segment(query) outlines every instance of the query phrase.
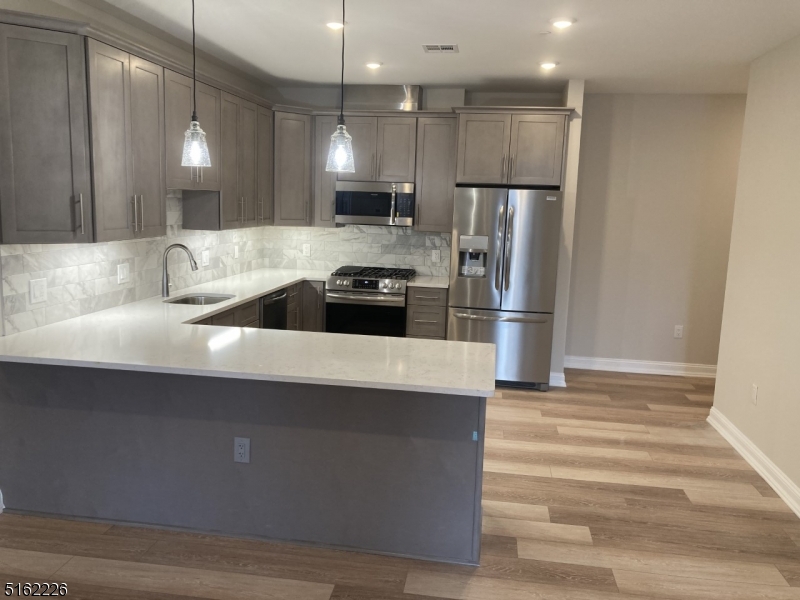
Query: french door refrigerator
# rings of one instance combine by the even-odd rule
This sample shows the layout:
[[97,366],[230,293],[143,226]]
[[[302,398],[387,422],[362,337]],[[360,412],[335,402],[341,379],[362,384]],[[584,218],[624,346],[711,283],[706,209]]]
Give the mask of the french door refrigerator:
[[547,390],[549,385],[554,307],[562,209],[561,191],[458,187],[455,191],[447,334],[449,340],[495,343],[496,347],[496,380],[503,383]]

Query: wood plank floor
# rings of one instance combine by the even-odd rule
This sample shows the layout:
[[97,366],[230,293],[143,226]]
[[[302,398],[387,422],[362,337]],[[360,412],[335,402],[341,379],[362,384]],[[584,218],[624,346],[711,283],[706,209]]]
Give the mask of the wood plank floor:
[[0,516],[0,582],[66,581],[70,598],[126,600],[230,599],[349,600],[430,600],[437,597],[461,600],[642,600],[647,599],[800,600],[800,521],[738,454],[704,421],[713,400],[713,382],[707,379],[575,371],[567,371],[568,388],[541,393],[504,389],[489,401],[484,476],[484,532],[481,566],[477,568],[172,531],[6,514]]

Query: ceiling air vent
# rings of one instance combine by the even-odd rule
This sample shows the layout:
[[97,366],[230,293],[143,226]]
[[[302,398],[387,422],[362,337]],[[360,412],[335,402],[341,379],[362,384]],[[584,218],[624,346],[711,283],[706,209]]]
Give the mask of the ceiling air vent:
[[424,53],[459,53],[458,45],[450,44],[435,44],[433,45],[423,45]]

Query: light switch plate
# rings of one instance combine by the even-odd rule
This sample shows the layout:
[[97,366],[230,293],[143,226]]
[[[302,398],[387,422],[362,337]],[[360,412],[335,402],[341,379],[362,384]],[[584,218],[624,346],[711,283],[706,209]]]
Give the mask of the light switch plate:
[[239,258],[239,249],[238,245],[234,245],[234,258],[237,259]]
[[202,266],[209,266],[210,262],[210,253],[208,249],[203,249],[201,255],[201,260]]
[[433,249],[435,250],[432,250],[432,262],[437,263],[441,262],[441,250],[437,249]]
[[129,263],[120,263],[117,270],[118,272],[117,274],[118,284],[130,282],[130,267]]
[[679,339],[683,338],[683,326],[681,325],[676,325],[674,328],[674,337],[675,339]]
[[310,256],[311,252],[310,247],[310,243],[303,243],[302,246],[302,255],[307,257]]
[[31,304],[46,302],[47,298],[47,281],[44,277],[40,279],[30,280],[29,284],[30,286],[29,291]]

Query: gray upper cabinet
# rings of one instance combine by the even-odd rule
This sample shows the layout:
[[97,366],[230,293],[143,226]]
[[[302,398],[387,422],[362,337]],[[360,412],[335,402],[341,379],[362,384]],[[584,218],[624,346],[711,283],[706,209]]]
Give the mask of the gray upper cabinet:
[[89,38],[87,45],[88,50],[90,105],[92,141],[92,169],[95,193],[95,241],[127,240],[132,238],[160,236],[166,234],[166,193],[163,68]]
[[164,68],[132,55],[130,59],[131,95],[131,137],[132,141],[134,210],[134,233],[141,237],[150,237],[166,235],[166,180],[164,90]]
[[131,132],[130,54],[89,38],[87,45],[88,57],[92,143],[92,167],[95,196],[95,223],[96,241],[126,240],[134,237],[134,198]]
[[274,197],[275,209],[274,224],[303,226],[309,224],[310,216],[311,186],[311,137],[312,121],[311,116],[307,115],[283,112],[274,112]]
[[422,117],[418,119],[416,139],[417,143],[416,160],[416,203],[417,211],[414,228],[419,231],[452,232],[456,163],[457,123],[456,118],[440,117]]
[[511,127],[511,144],[509,174],[509,184],[520,185],[558,186],[561,182],[565,133],[566,115],[513,115]]
[[334,218],[335,188],[338,173],[326,171],[328,151],[329,152],[331,135],[335,132],[337,125],[337,116],[316,116],[314,120],[314,220],[314,226],[325,227],[331,227],[335,226]]
[[81,36],[0,24],[0,219],[2,223],[2,243],[65,243],[93,241],[88,121],[84,44]]
[[376,180],[387,182],[414,182],[417,130],[417,117],[379,117],[377,124],[377,157]]
[[512,118],[510,114],[477,114],[463,113],[459,115],[457,183],[505,184],[507,179]]
[[199,82],[197,84],[197,110],[199,122],[206,135],[212,167],[197,168],[181,166],[184,135],[189,126],[192,113],[192,79],[165,69],[165,85],[166,156],[167,188],[188,190],[195,189],[220,191],[220,154],[219,150],[220,136],[220,110],[221,94],[220,90]]
[[243,198],[243,226],[248,227],[257,225],[257,158],[258,154],[257,137],[257,106],[249,101],[240,100],[239,140],[240,144],[238,151],[240,156],[239,161],[240,192]]
[[260,225],[273,224],[273,111],[259,106],[257,117],[257,220]]
[[378,117],[346,117],[346,129],[353,139],[352,140],[355,168],[355,173],[338,173],[338,179],[348,181],[374,181],[376,177],[376,150],[378,121]]
[[239,174],[240,155],[239,150],[242,144],[240,137],[240,99],[230,94],[222,92],[221,97],[221,142],[220,149],[221,159],[220,163],[221,173],[221,229],[239,228],[242,224],[244,213],[244,205],[241,187],[242,180]]

